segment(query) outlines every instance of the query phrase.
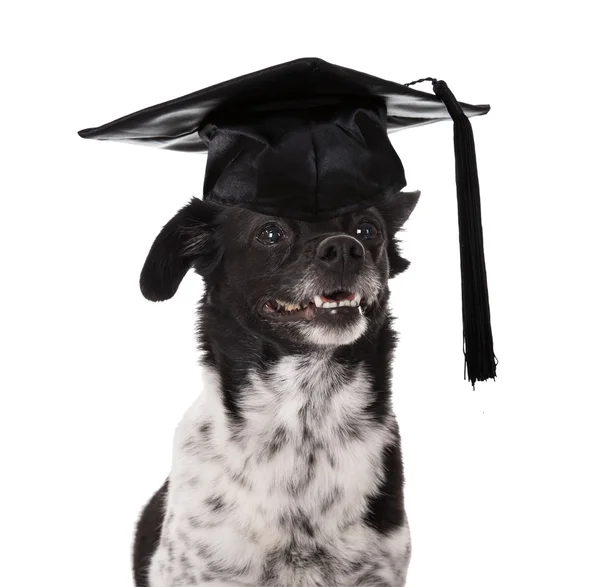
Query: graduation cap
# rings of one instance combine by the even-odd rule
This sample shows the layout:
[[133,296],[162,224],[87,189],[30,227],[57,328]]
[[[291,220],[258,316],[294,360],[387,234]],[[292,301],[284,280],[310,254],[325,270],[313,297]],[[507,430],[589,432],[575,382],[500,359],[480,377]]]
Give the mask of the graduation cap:
[[[449,119],[453,119],[462,281],[463,327],[465,366],[471,384],[495,377],[496,360],[494,356],[483,245],[479,191],[472,129],[468,117],[486,114],[490,106],[459,103],[443,81],[427,78],[406,84],[399,84],[313,58],[303,58],[245,75],[139,111],[98,127],[79,131],[80,137],[125,142],[187,152],[208,152],[203,199],[226,205],[240,206],[257,212],[307,221],[323,220],[371,207],[407,186],[403,166],[388,137],[389,132]],[[409,86],[425,81],[432,81],[434,94],[419,91]]]

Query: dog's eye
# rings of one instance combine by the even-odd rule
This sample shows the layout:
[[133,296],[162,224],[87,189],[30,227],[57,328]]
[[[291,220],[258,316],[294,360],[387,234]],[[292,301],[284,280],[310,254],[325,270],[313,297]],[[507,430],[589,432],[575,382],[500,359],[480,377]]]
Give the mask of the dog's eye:
[[282,240],[285,236],[284,231],[278,226],[274,224],[270,224],[262,228],[259,232],[257,236],[257,240],[264,244],[274,244]]
[[379,234],[378,228],[375,224],[371,222],[363,221],[358,224],[356,228],[356,235],[358,239],[363,240],[367,240],[376,238]]

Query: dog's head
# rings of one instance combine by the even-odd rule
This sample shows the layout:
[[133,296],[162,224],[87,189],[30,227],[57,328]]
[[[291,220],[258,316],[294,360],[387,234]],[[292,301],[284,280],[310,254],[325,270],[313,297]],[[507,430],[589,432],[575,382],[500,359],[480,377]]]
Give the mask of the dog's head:
[[205,301],[220,314],[234,318],[242,328],[259,329],[264,334],[277,340],[312,345],[341,345],[353,343],[368,330],[369,321],[384,314],[388,279],[405,270],[409,263],[400,256],[395,236],[413,210],[418,200],[419,192],[402,192],[371,208],[322,222],[304,222],[260,214],[236,207],[222,206],[195,198],[168,222],[154,241],[141,274],[140,285],[145,297],[156,302],[172,298],[186,273],[192,267],[204,278],[206,285]]

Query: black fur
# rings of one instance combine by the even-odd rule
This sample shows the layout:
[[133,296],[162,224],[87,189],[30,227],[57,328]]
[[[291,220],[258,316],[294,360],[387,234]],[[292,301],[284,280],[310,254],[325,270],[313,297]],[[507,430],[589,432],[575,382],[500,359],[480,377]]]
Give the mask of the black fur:
[[404,494],[403,489],[404,479],[399,437],[395,442],[386,447],[384,457],[385,476],[377,494],[369,498],[367,510],[363,518],[368,525],[383,535],[389,534],[404,524]]
[[147,573],[151,559],[160,541],[161,531],[164,520],[165,512],[165,502],[168,490],[169,480],[167,479],[160,489],[153,496],[145,507],[138,522],[135,537],[133,552],[133,560],[134,578],[136,587],[149,587]]

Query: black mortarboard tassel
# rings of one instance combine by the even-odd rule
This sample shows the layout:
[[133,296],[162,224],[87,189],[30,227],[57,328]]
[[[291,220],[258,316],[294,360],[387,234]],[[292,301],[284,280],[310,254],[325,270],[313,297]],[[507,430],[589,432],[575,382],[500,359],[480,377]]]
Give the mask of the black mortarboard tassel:
[[475,148],[472,127],[459,103],[444,81],[431,78],[425,78],[406,85],[427,81],[432,81],[434,92],[444,103],[454,123],[455,170],[457,191],[461,272],[463,327],[463,349],[465,357],[466,375],[474,387],[476,381],[483,381],[495,377],[497,360],[494,354],[483,240],[480,197]]
[[415,90],[408,84],[399,84],[313,58],[302,58],[245,75],[133,113],[101,126],[80,131],[80,137],[120,141],[174,150],[208,152],[203,199],[274,215],[307,221],[323,220],[374,206],[388,195],[399,193],[406,185],[404,168],[388,137],[389,132],[453,118],[454,132],[461,260],[464,349],[468,379],[473,383],[495,377],[496,361],[493,350],[483,245],[479,191],[472,131],[468,117],[486,114],[490,106],[458,103],[443,81],[425,78],[434,84],[434,95]]

